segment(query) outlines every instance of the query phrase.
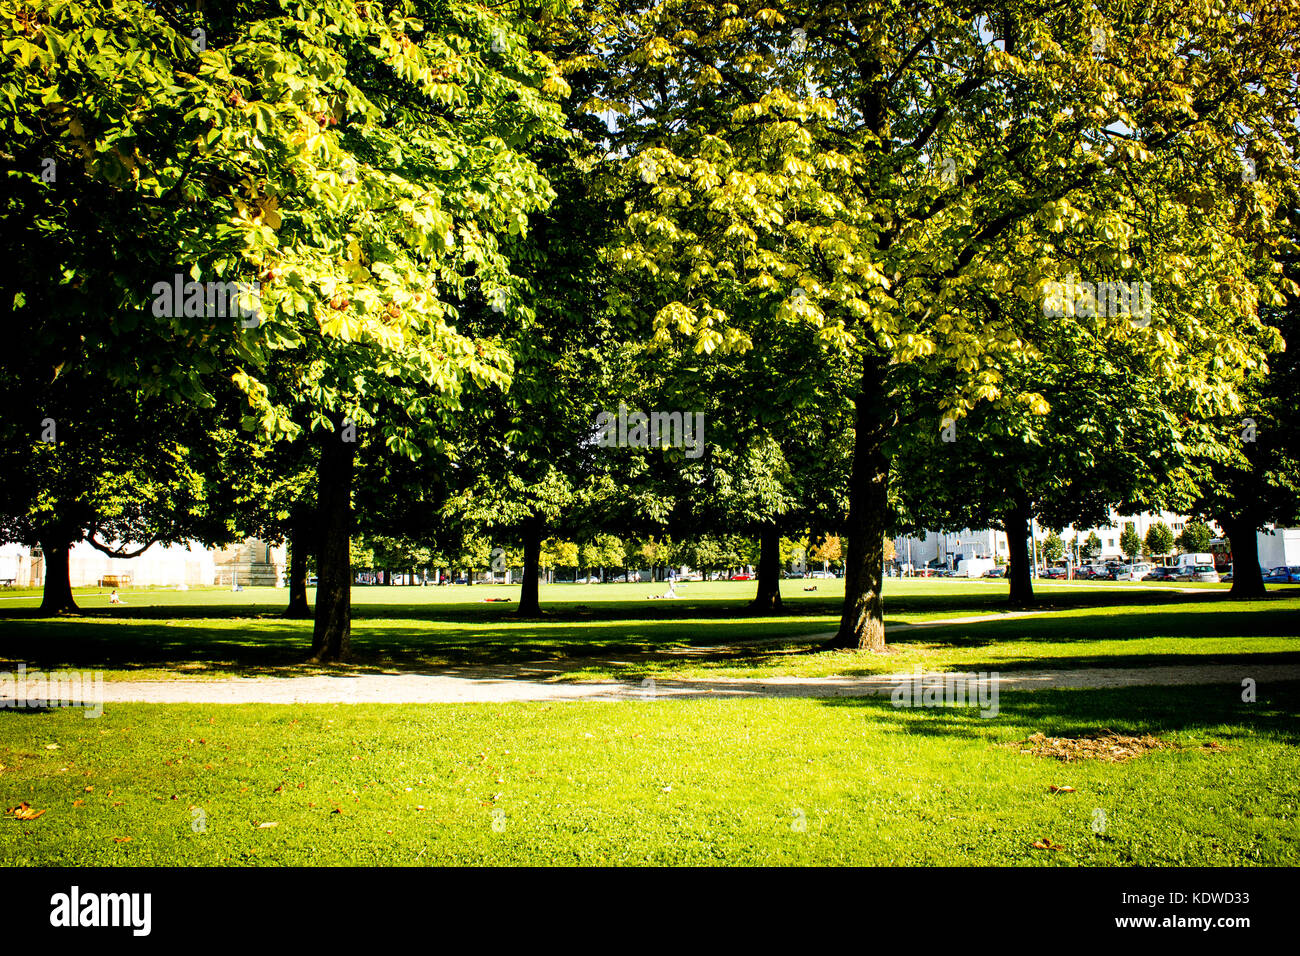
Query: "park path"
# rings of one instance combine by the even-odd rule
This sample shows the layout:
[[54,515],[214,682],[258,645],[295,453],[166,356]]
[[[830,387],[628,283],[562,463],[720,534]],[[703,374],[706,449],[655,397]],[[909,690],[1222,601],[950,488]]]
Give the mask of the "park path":
[[[513,701],[609,701],[679,699],[827,698],[889,695],[904,682],[915,680],[915,673],[870,675],[857,677],[664,679],[634,683],[612,681],[561,683],[515,678],[406,673],[402,674],[348,674],[278,678],[104,682],[104,704],[135,702],[216,704],[258,703],[281,704],[324,703],[497,703]],[[1245,677],[1262,684],[1300,679],[1300,664],[1243,664],[1194,664],[1132,668],[1092,668],[1022,671],[979,677],[997,684],[999,691],[1222,684],[1240,685]],[[943,680],[943,672],[922,674],[924,680]]]
[[[620,660],[595,658],[487,665],[447,666],[434,673],[366,673],[358,671],[298,676],[187,680],[104,681],[103,703],[287,704],[332,703],[430,704],[435,703],[496,703],[514,701],[608,701],[678,699],[829,698],[891,695],[897,687],[917,679],[916,672],[858,676],[677,679],[648,679],[637,683],[613,680],[566,682],[563,676],[576,664],[606,663],[624,666],[679,657],[704,657],[750,647],[791,642],[788,636],[714,646],[689,646],[622,656]],[[995,683],[1000,690],[1032,691],[1053,689],[1226,684],[1240,685],[1245,677],[1260,683],[1300,680],[1300,664],[1257,664],[1246,661],[1238,663],[1184,664],[1166,666],[1062,668],[968,675],[980,683]],[[1047,611],[1021,611],[954,617],[887,625],[886,630],[908,630],[1042,615]],[[831,632],[798,636],[800,642],[817,642],[834,636]],[[921,681],[943,681],[945,672],[923,672]],[[7,685],[0,682],[0,701],[12,695]]]

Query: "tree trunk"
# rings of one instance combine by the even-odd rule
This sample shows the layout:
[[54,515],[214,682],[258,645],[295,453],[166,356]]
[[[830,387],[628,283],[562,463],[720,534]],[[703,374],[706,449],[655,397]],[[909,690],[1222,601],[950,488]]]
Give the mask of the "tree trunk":
[[350,655],[350,587],[351,583],[350,540],[352,529],[351,489],[356,445],[342,440],[340,422],[335,420],[335,432],[323,434],[318,472],[318,528],[320,536],[318,556],[318,584],[312,660],[318,662],[346,661]]
[[1022,496],[1006,515],[1004,525],[1008,540],[1009,560],[1007,576],[1009,581],[1009,603],[1014,606],[1033,605],[1034,598],[1030,565],[1029,546],[1031,511],[1028,501]]
[[1257,526],[1247,517],[1219,517],[1219,522],[1231,547],[1233,579],[1229,594],[1232,599],[1258,599],[1266,596],[1267,590],[1263,582],[1259,560],[1258,543],[1256,532]]
[[68,543],[52,546],[42,541],[41,545],[45,570],[45,578],[40,613],[52,615],[64,613],[74,613],[79,610],[73,597],[70,585],[70,569],[69,556],[72,544]]
[[888,522],[888,478],[890,461],[883,448],[888,429],[885,384],[887,365],[877,357],[866,357],[864,361],[862,386],[855,402],[855,438],[851,471],[847,529],[848,545],[845,557],[845,594],[839,631],[831,642],[832,647],[879,651],[885,648],[883,613],[883,541]]
[[525,522],[523,530],[524,541],[523,554],[523,577],[521,583],[521,594],[518,612],[520,616],[540,616],[539,593],[540,557],[542,530],[541,523],[534,517]]
[[310,551],[308,543],[310,536],[306,517],[298,517],[293,523],[290,534],[289,573],[289,604],[283,616],[294,619],[311,619],[312,611],[307,595],[308,572],[307,568]]
[[759,538],[760,549],[757,578],[757,592],[755,598],[749,606],[760,613],[771,613],[781,610],[782,600],[780,592],[780,528],[774,521],[761,526]]

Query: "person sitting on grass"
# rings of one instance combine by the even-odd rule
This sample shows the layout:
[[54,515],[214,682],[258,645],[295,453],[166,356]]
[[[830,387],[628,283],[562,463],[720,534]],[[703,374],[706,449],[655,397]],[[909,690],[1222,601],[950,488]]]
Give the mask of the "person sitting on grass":
[[125,605],[126,602],[122,601],[116,589],[113,589],[110,596],[110,604],[115,605]]
[[648,595],[646,599],[676,599],[678,596],[675,590],[675,582],[670,576],[668,583],[668,589],[663,595]]

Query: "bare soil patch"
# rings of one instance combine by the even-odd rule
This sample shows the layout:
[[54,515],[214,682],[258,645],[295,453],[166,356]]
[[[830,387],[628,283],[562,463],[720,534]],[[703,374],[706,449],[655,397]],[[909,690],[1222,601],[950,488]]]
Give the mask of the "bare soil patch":
[[[1063,762],[1093,759],[1108,762],[1122,762],[1141,757],[1161,749],[1177,749],[1177,745],[1150,734],[1139,736],[1120,734],[1108,729],[1097,733],[1076,737],[1049,737],[1039,732],[1024,740],[1005,745],[1019,748],[1021,753],[1030,754],[1034,756],[1055,758]],[[1220,745],[1213,744],[1212,748],[1224,749]]]

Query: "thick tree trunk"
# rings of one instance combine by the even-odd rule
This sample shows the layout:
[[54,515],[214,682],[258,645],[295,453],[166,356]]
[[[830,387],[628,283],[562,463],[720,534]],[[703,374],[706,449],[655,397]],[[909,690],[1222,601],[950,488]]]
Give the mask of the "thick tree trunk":
[[535,519],[529,519],[525,524],[523,530],[523,577],[521,583],[521,593],[518,614],[522,616],[536,616],[540,615],[539,594],[540,557],[542,530],[541,523]]
[[1029,546],[1031,511],[1028,501],[1022,497],[1005,517],[1004,525],[1008,540],[1009,562],[1007,577],[1009,582],[1009,603],[1015,607],[1034,604],[1034,597],[1031,573]]
[[286,617],[296,619],[308,619],[312,617],[312,611],[307,595],[309,545],[310,535],[306,518],[299,518],[294,521],[290,535],[289,572],[289,603],[285,613]]
[[351,489],[356,445],[342,440],[340,423],[336,422],[334,432],[323,435],[318,473],[318,516],[319,549],[317,554],[318,582],[312,660],[319,662],[346,661],[350,655],[350,587],[351,583],[350,542],[352,527]]
[[70,569],[69,558],[71,543],[52,546],[42,542],[42,549],[45,568],[45,578],[43,590],[43,598],[40,610],[42,614],[74,613],[79,610],[73,597],[70,585]]
[[851,470],[847,529],[848,545],[845,557],[845,594],[839,630],[831,643],[832,647],[881,651],[885,646],[883,611],[883,541],[888,523],[888,480],[890,461],[883,448],[888,430],[885,384],[886,364],[877,358],[866,358],[864,362],[862,387],[855,403],[855,440]]
[[1229,594],[1233,599],[1258,599],[1266,596],[1267,590],[1263,582],[1259,560],[1257,526],[1248,517],[1219,517],[1219,523],[1228,539],[1233,559],[1233,579]]
[[760,549],[757,578],[757,594],[750,607],[759,612],[771,613],[780,610],[782,606],[780,590],[780,528],[774,521],[763,525],[759,535]]

